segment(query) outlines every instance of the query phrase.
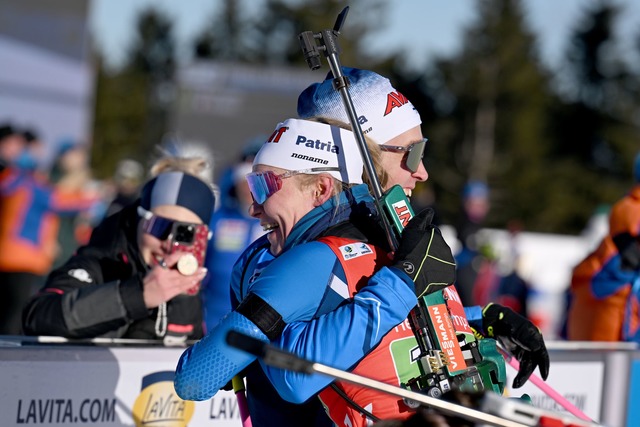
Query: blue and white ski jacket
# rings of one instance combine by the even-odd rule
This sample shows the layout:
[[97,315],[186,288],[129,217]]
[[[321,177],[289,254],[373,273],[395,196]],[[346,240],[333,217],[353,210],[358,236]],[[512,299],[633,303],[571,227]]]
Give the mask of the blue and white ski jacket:
[[[283,334],[270,340],[265,333],[246,317],[236,311],[231,312],[206,337],[183,353],[176,371],[175,387],[180,397],[190,400],[204,400],[210,398],[233,377],[255,360],[254,356],[232,348],[225,341],[227,332],[233,329],[293,352],[302,357],[328,364],[340,369],[346,369],[354,365],[376,345],[389,330],[404,320],[416,303],[413,283],[408,276],[401,277],[397,271],[384,267],[376,273],[349,304],[344,304],[349,295],[341,295],[335,286],[341,274],[335,267],[341,265],[332,251],[325,243],[313,241],[330,227],[348,220],[356,209],[367,209],[372,216],[375,212],[373,201],[364,184],[342,193],[338,205],[332,199],[311,211],[296,224],[287,240],[282,254],[275,259],[268,251],[269,244],[264,235],[246,250],[234,267],[232,278],[232,294],[235,298],[234,304],[254,293],[280,314],[286,326]],[[332,380],[318,375],[309,376],[303,384],[297,378],[295,390],[291,390],[287,383],[288,372],[267,367],[260,362],[279,392],[290,401],[300,402],[318,392]],[[479,309],[466,312],[481,319]]]

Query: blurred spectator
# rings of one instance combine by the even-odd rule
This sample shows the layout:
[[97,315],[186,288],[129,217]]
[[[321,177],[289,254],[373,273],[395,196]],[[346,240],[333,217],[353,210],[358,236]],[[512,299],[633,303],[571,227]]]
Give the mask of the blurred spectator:
[[[207,182],[213,182],[213,170],[214,160],[213,153],[206,142],[180,139],[176,134],[168,133],[163,137],[161,145],[156,148],[162,158],[152,167],[150,172],[152,176],[165,168],[161,159],[170,160],[174,164],[170,168],[181,168],[185,167],[191,170],[195,166],[200,170],[196,173],[191,173],[196,175]],[[195,158],[199,160],[194,163]]]
[[7,166],[13,165],[26,148],[26,141],[23,134],[21,133],[9,124],[3,124],[0,128],[0,166],[3,168]]
[[21,133],[26,144],[24,149],[17,158],[14,164],[17,167],[24,170],[35,171],[40,167],[39,160],[43,157],[45,148],[44,144],[33,130],[27,130]]
[[209,269],[209,274],[205,281],[202,294],[206,327],[208,331],[215,326],[224,315],[231,311],[230,287],[232,267],[239,256],[252,242],[264,233],[258,219],[251,217],[248,212],[252,199],[245,177],[252,169],[252,162],[260,146],[252,141],[244,148],[240,161],[235,165],[225,170],[220,181],[220,208],[214,213],[210,226],[212,233],[212,238],[209,243],[205,265]]
[[83,144],[72,140],[66,140],[61,143],[54,157],[49,176],[49,180],[59,194],[69,198],[86,199],[93,199],[95,202],[91,209],[67,215],[61,217],[57,240],[58,244],[58,249],[53,268],[57,268],[65,262],[79,246],[88,242],[91,230],[96,224],[95,216],[102,217],[100,211],[104,211],[104,203],[101,195],[92,179],[87,147]]
[[491,302],[500,302],[496,300],[501,280],[498,255],[491,244],[487,242],[483,242],[475,252],[471,262],[462,267],[462,269],[458,268],[458,272],[457,277],[463,281],[461,283],[458,279],[455,285],[457,289],[461,287],[465,290],[466,294],[471,296],[471,302],[475,305],[484,306]]
[[438,209],[435,202],[435,194],[431,186],[426,182],[422,182],[418,181],[412,192],[410,202],[413,210],[416,214],[427,208],[431,208],[434,212],[434,216],[432,220],[432,224],[439,226],[441,222]]
[[490,207],[489,198],[489,188],[486,183],[479,181],[469,181],[465,186],[462,193],[462,202],[461,217],[458,221],[456,228],[457,237],[461,245],[461,250],[456,254],[457,276],[455,285],[464,306],[484,305],[490,301],[489,297],[492,289],[494,290],[499,279],[495,255],[493,250],[489,244],[480,240],[479,232]]
[[131,159],[124,159],[118,162],[113,178],[113,182],[115,186],[115,196],[111,201],[106,211],[105,216],[109,216],[119,211],[126,206],[132,203],[138,198],[140,187],[144,178],[144,169],[140,163]]
[[[57,251],[57,236],[59,225],[59,215],[73,214],[89,208],[95,200],[68,196],[54,190],[43,175],[37,172],[38,160],[35,156],[40,151],[35,149],[38,138],[34,135],[29,144],[22,133],[18,139],[14,130],[8,141],[6,137],[0,141],[0,154],[4,158],[6,166],[0,174],[0,264],[0,280],[2,286],[0,334],[21,334],[20,315],[22,308],[29,298],[42,283],[43,279],[50,270]],[[15,149],[22,144],[22,152]]]
[[[0,272],[0,284],[2,282],[0,302],[0,335],[20,333],[20,326],[18,314],[20,309],[20,304],[29,298],[31,289],[29,283],[32,279],[31,275],[26,274],[27,285],[23,286],[21,273],[4,273]],[[8,168],[15,163],[17,159],[26,148],[26,141],[23,134],[20,133],[9,124],[5,124],[0,127],[0,188],[2,188],[3,182],[8,179]],[[2,220],[3,201],[0,196],[0,220]],[[0,238],[3,228],[3,223],[0,221]]]
[[458,240],[460,240],[462,247],[474,250],[478,249],[477,234],[482,226],[490,207],[489,194],[489,188],[487,184],[481,181],[472,180],[467,183],[464,188],[462,194],[462,214],[459,220],[456,228]]
[[[84,246],[61,267],[50,274],[45,285],[25,309],[23,315],[25,333],[36,335],[56,335],[73,338],[114,337],[163,340],[166,345],[182,344],[188,339],[196,339],[202,337],[202,305],[197,291],[206,271],[201,265],[180,262],[189,258],[184,251],[174,252],[174,241],[198,249],[205,250],[209,224],[214,204],[214,195],[210,183],[196,177],[209,166],[202,158],[162,157],[151,168],[152,178],[144,186],[139,200],[106,219],[94,229],[89,244]],[[186,235],[185,230],[190,231],[192,239],[181,241],[178,236]]]
[[614,204],[611,210],[609,220],[609,233],[601,242],[599,246],[574,268],[570,288],[570,307],[566,326],[567,338],[573,340],[614,341],[633,341],[640,342],[640,309],[639,305],[640,291],[640,153],[638,153],[633,165],[634,184],[627,195]]
[[508,223],[509,241],[509,253],[501,261],[505,266],[505,270],[502,274],[497,288],[492,296],[492,300],[502,305],[510,308],[517,313],[525,317],[529,317],[528,308],[528,300],[531,293],[531,288],[523,273],[523,257],[518,246],[518,236],[522,230],[522,224],[518,221],[513,220]]

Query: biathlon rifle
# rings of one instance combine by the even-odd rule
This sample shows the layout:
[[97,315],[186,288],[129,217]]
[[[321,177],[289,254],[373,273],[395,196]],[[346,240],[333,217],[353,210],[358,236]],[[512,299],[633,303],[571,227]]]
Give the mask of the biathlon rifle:
[[[418,362],[416,376],[404,383],[404,387],[436,397],[453,388],[474,391],[489,389],[501,394],[507,377],[504,360],[497,350],[495,340],[477,340],[468,324],[461,302],[454,288],[450,286],[420,297],[417,306],[410,313],[409,320],[418,344],[418,350],[411,358]],[[321,56],[325,55],[333,77],[333,86],[340,94],[364,164],[364,170],[371,184],[371,191],[382,220],[390,247],[395,251],[402,231],[414,214],[408,199],[399,185],[394,185],[384,193],[377,175],[348,89],[349,81],[342,71],[339,56],[341,52],[338,38],[350,7],[345,7],[338,16],[333,29],[326,29],[316,33],[305,31],[298,36],[304,57],[311,70],[321,69]]]

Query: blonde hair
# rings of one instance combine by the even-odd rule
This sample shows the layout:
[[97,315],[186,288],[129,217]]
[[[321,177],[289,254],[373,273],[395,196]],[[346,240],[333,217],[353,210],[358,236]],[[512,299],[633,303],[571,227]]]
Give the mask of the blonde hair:
[[175,171],[187,173],[197,177],[209,184],[213,184],[213,156],[208,148],[203,143],[193,142],[185,142],[175,138],[171,138],[161,145],[156,147],[158,155],[150,168],[149,173],[151,179],[161,173]]
[[215,196],[215,205],[214,209],[218,209],[220,202],[220,191],[218,187],[213,181],[213,157],[210,151],[201,143],[185,142],[173,139],[160,146],[155,146],[159,154],[158,157],[153,163],[149,170],[149,175],[151,179],[162,173],[169,172],[181,172],[192,175],[200,179],[211,187]]
[[157,160],[151,167],[149,173],[151,177],[155,177],[160,174],[166,172],[172,172],[177,171],[187,173],[199,177],[204,181],[210,183],[206,171],[209,167],[206,159],[195,157],[164,157]]
[[[389,180],[389,176],[382,166],[381,157],[382,159],[382,151],[379,145],[374,141],[365,135],[364,138],[378,179],[382,188],[385,188]],[[351,125],[338,120],[324,117],[314,117],[307,119],[309,120],[327,124],[351,131],[352,131]],[[372,190],[372,185],[367,173],[363,169],[363,182],[366,183],[371,192]]]

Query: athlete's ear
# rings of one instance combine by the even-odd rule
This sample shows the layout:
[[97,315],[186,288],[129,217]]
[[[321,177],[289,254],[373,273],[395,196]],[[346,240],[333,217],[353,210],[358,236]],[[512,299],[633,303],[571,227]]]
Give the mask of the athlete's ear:
[[321,205],[331,198],[334,194],[335,190],[334,182],[333,178],[329,175],[325,174],[320,174],[313,188],[314,190],[314,206],[316,207]]

